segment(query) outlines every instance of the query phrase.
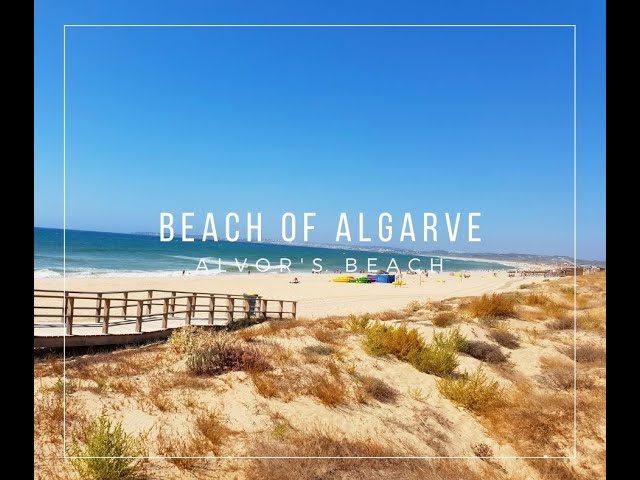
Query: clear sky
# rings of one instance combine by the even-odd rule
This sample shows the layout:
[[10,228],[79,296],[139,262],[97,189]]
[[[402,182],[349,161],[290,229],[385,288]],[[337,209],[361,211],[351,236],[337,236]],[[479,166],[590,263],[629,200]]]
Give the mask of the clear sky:
[[[371,230],[377,212],[460,212],[479,211],[482,243],[404,243],[404,247],[464,251],[573,255],[573,28],[86,28],[66,27],[67,228],[121,232],[158,230],[159,211],[213,213],[262,211],[265,237],[278,237],[282,212],[317,211],[315,241],[333,241],[338,212],[364,212]],[[34,225],[62,227],[62,33],[64,24],[107,23],[284,23],[577,24],[578,206],[578,258],[605,259],[605,2],[507,1],[323,2],[137,1],[35,1]]]

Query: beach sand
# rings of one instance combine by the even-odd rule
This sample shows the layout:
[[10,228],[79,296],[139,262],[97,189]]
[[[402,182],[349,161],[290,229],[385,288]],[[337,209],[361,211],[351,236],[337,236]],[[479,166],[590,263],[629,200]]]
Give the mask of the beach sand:
[[[606,375],[606,283],[604,274],[578,276],[577,373],[579,455],[576,461],[552,460],[544,463],[513,459],[475,460],[478,455],[510,457],[572,454],[574,366],[572,362],[574,330],[560,320],[572,319],[572,277],[542,281],[543,277],[509,278],[507,272],[475,272],[468,278],[430,274],[428,279],[405,275],[406,286],[330,283],[334,275],[298,275],[299,284],[289,284],[294,275],[232,275],[220,277],[118,278],[67,279],[67,289],[97,290],[154,288],[235,293],[252,292],[299,301],[300,316],[315,318],[310,321],[267,322],[227,334],[249,351],[254,351],[270,365],[266,370],[231,371],[220,375],[193,375],[188,366],[188,354],[179,350],[181,336],[177,341],[65,358],[50,356],[38,357],[34,363],[35,479],[70,478],[72,468],[61,461],[61,375],[66,375],[67,439],[105,411],[129,433],[144,435],[148,455],[157,456],[143,467],[150,478],[231,478],[254,480],[261,478],[335,478],[326,471],[344,473],[340,478],[365,478],[360,472],[370,464],[341,459],[334,461],[234,461],[187,459],[198,456],[366,456],[370,455],[468,457],[468,461],[460,459],[422,462],[372,464],[366,478],[454,478],[467,480],[521,478],[601,478],[605,476],[606,429],[604,423]],[[365,333],[354,329],[346,319],[330,316],[387,309],[399,309],[383,324],[413,328],[428,345],[435,337],[457,331],[469,341],[504,355],[501,361],[467,350],[458,352],[454,379],[482,369],[504,391],[503,401],[479,411],[459,405],[439,389],[441,378],[391,355],[374,355],[365,349]],[[442,306],[424,301],[518,290],[515,312],[498,320],[475,318],[455,299]],[[60,279],[37,280],[37,288],[62,288]],[[438,326],[434,320],[438,314],[451,312],[453,324]],[[517,341],[515,346],[498,342],[495,333],[510,333]],[[409,313],[401,309],[413,300],[421,300]],[[374,472],[380,465],[386,469],[384,475]]]
[[[299,302],[297,309],[299,317],[316,318],[328,315],[358,314],[403,307],[412,300],[438,300],[446,298],[496,293],[518,289],[520,284],[543,281],[541,277],[509,278],[507,271],[479,271],[470,273],[470,278],[461,278],[445,273],[430,273],[428,278],[423,275],[411,275],[403,274],[402,279],[405,285],[397,287],[391,284],[358,284],[331,282],[338,274],[255,274],[229,274],[205,276],[186,275],[177,277],[126,277],[66,278],[66,289],[80,291],[104,291],[144,289],[155,289],[232,294],[255,293],[269,299],[279,299]],[[63,289],[63,280],[59,278],[34,279],[34,289]],[[298,278],[301,283],[291,284],[294,277]],[[352,274],[357,277],[363,274]]]

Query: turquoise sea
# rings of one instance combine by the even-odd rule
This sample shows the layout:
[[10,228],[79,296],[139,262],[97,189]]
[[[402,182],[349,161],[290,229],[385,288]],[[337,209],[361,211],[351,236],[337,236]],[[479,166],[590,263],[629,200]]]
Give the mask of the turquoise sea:
[[[376,258],[376,269],[387,270],[393,257],[402,271],[408,270],[408,261],[412,258],[420,258],[420,262],[413,262],[414,269],[429,269],[431,256],[385,249],[370,251],[309,246],[301,246],[248,242],[206,241],[183,242],[178,240],[170,242],[160,242],[159,236],[140,234],[127,234],[66,230],[66,276],[86,277],[91,276],[158,276],[181,275],[183,270],[190,274],[209,275],[240,273],[238,266],[243,267],[243,272],[260,273],[255,264],[261,258],[269,261],[271,265],[267,272],[278,273],[281,257],[291,260],[290,270],[294,272],[310,272],[314,266],[312,262],[314,258],[323,259],[319,262],[325,271],[345,270],[345,258],[355,258],[358,270],[367,270],[367,258]],[[63,275],[63,233],[62,229],[34,228],[34,278],[58,277]],[[496,269],[506,269],[510,267],[497,263],[466,260],[444,259],[444,271],[453,271]],[[195,271],[202,258],[208,269]],[[258,263],[263,270],[269,265],[263,260]],[[219,273],[218,265],[227,272]]]

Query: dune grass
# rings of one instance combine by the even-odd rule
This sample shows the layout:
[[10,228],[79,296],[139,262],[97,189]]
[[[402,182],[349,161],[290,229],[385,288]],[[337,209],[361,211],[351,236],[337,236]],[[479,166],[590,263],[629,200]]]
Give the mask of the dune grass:
[[437,384],[438,389],[441,394],[455,403],[459,405],[474,411],[483,411],[500,402],[502,398],[503,391],[497,381],[491,381],[482,368],[481,366],[469,375],[464,375],[454,378],[450,377],[440,379]]
[[469,312],[472,317],[480,318],[502,318],[515,316],[515,309],[516,301],[513,296],[504,294],[495,294],[489,295],[485,294],[480,297],[472,299],[467,303],[460,306]]

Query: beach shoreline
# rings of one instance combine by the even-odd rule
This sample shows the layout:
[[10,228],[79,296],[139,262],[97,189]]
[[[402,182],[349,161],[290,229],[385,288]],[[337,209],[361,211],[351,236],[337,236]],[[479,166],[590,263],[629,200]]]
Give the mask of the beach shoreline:
[[[469,273],[469,277],[454,276],[448,272],[410,275],[405,273],[401,276],[404,285],[341,283],[331,281],[337,274],[317,274],[293,272],[289,274],[233,274],[200,276],[196,275],[141,277],[98,277],[88,278],[78,277],[34,279],[34,289],[42,289],[95,292],[152,289],[175,291],[205,292],[241,295],[245,293],[256,293],[264,298],[297,301],[299,317],[317,318],[329,315],[348,315],[402,308],[413,300],[435,300],[516,290],[524,283],[541,282],[543,277],[509,277],[506,270],[492,271],[476,271]],[[299,283],[293,284],[294,277],[299,279]],[[354,278],[365,274],[353,273]]]

